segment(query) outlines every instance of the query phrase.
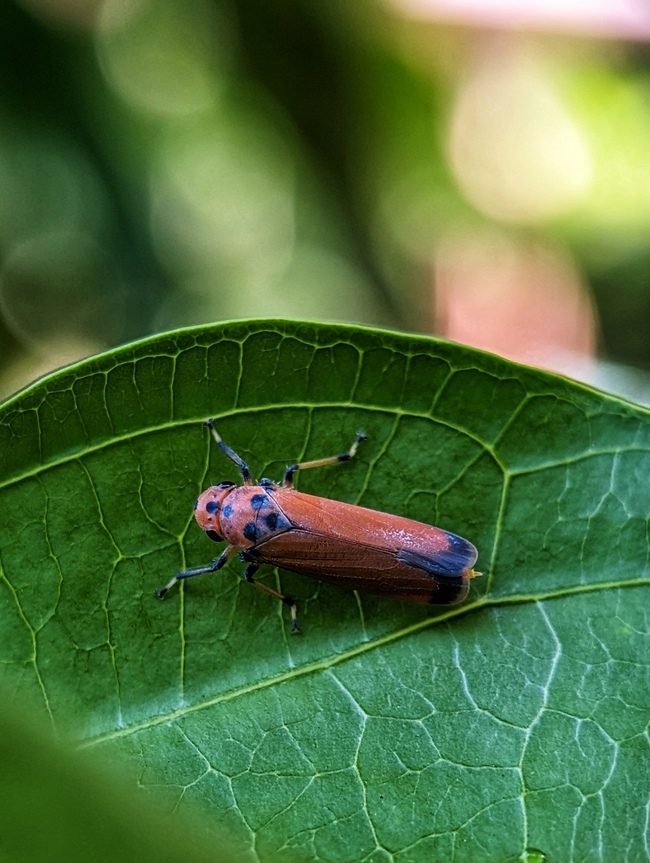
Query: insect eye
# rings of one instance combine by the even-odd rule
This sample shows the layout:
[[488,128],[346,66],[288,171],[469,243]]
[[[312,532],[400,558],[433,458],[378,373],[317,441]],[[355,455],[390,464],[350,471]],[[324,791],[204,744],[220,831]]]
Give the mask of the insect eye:
[[232,487],[236,484],[234,482],[226,481],[219,483],[218,488],[219,488],[223,489]]
[[212,529],[206,531],[207,536],[208,536],[212,541],[219,542],[223,541],[221,536],[219,535],[217,531],[216,531]]

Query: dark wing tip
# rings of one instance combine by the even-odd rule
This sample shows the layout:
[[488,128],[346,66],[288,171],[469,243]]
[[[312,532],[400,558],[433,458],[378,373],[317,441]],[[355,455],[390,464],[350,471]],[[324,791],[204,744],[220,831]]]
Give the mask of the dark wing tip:
[[423,570],[431,575],[449,578],[456,578],[466,573],[474,564],[478,555],[475,547],[468,541],[454,534],[447,534],[448,540],[448,548],[429,555],[414,551],[406,550],[397,551],[397,558],[403,562]]

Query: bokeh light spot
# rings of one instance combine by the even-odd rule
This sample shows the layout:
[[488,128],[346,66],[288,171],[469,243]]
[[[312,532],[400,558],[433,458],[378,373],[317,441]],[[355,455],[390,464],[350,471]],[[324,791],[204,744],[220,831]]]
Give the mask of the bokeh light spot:
[[107,80],[120,95],[136,109],[164,118],[185,117],[208,109],[214,104],[218,79],[215,73],[215,58],[216,48],[209,10],[200,3],[175,3],[170,0],[105,0],[99,15],[96,31],[96,47],[101,67]]
[[461,87],[451,120],[448,144],[451,165],[459,185],[467,197],[481,212],[499,220],[532,223],[556,217],[577,204],[589,189],[592,177],[591,157],[585,140],[575,121],[560,102],[543,70],[525,52],[506,50],[501,42],[498,50],[487,50],[474,72]]
[[530,240],[518,241],[497,229],[479,234],[448,237],[441,241],[436,259],[435,276],[436,331],[445,337],[496,353],[513,360],[561,372],[565,370],[569,359],[573,367],[580,363],[588,367],[595,352],[597,327],[594,308],[569,255],[549,242]]

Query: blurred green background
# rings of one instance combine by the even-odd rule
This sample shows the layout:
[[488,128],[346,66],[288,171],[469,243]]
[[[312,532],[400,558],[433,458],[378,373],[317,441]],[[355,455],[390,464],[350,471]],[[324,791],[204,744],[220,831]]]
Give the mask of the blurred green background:
[[53,368],[126,341],[165,329],[239,317],[275,316],[358,322],[442,335],[650,401],[650,78],[650,13],[617,3],[523,4],[529,17],[516,16],[512,0],[486,2],[267,0],[6,0],[0,11],[0,398]]

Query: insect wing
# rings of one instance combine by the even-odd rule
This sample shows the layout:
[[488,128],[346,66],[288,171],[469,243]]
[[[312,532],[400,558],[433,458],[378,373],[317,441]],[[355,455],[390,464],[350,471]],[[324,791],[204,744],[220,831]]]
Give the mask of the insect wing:
[[423,569],[432,575],[447,577],[461,576],[472,568],[477,558],[477,550],[472,544],[463,538],[438,528],[409,519],[329,499],[290,490],[279,489],[273,492],[273,498],[293,525],[312,534],[374,549],[388,551],[408,565]]
[[251,557],[257,562],[270,564],[346,588],[403,600],[422,603],[451,604],[462,601],[468,593],[469,580],[467,576],[437,578],[423,567],[401,559],[394,551],[360,544],[336,537],[319,535],[303,529],[293,529],[260,543],[250,550]]

